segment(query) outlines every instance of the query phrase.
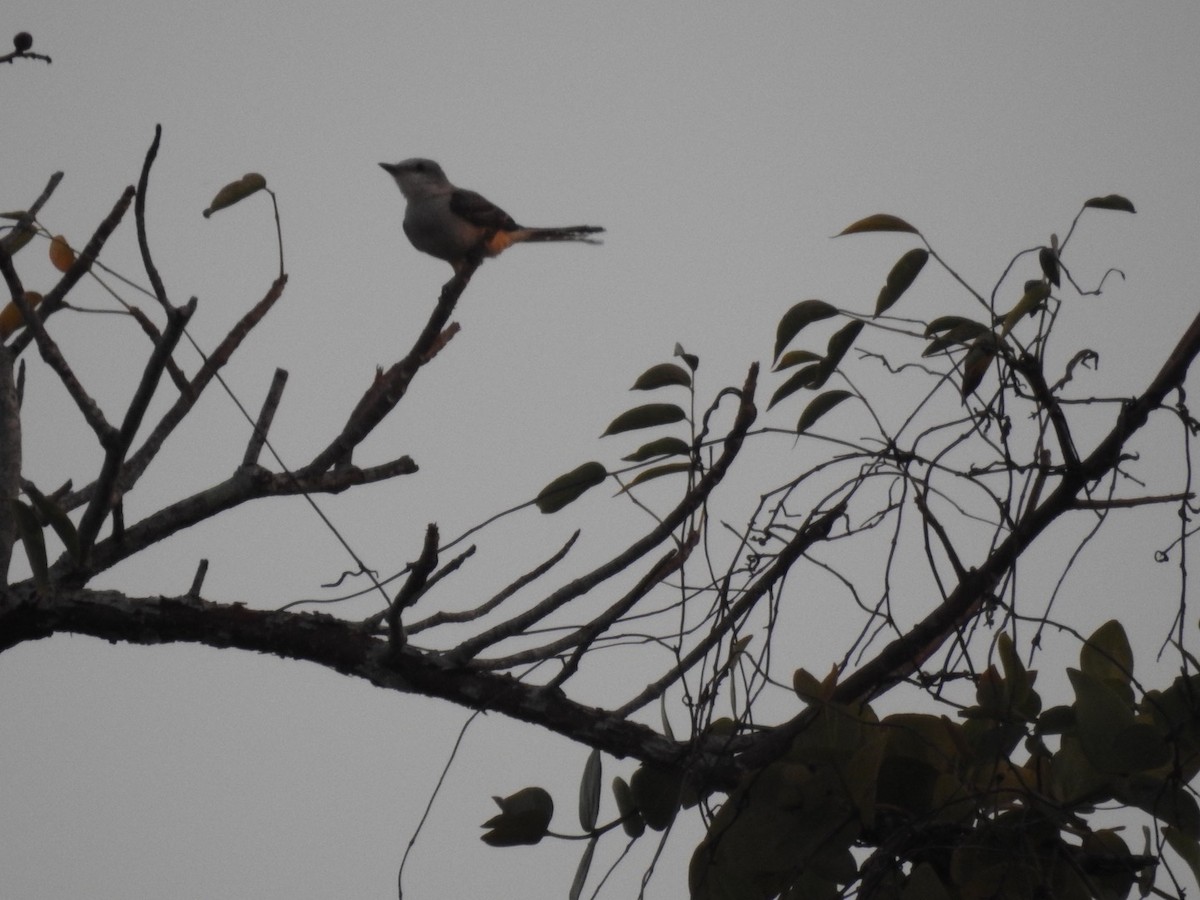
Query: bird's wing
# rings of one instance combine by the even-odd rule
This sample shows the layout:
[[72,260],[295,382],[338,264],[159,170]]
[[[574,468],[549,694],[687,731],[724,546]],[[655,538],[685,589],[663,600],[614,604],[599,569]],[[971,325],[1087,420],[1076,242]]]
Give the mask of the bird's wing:
[[507,213],[476,192],[457,188],[451,195],[449,205],[451,211],[473,225],[495,231],[514,231],[520,227]]

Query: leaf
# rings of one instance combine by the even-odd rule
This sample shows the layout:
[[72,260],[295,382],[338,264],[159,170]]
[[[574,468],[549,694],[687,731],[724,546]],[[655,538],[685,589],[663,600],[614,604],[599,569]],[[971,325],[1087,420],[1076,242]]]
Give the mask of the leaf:
[[880,213],[869,216],[859,220],[848,226],[836,236],[843,236],[853,234],[875,232],[904,232],[916,234],[920,233],[917,229],[902,219],[893,215]]
[[1129,200],[1122,196],[1117,194],[1111,194],[1100,197],[1093,197],[1083,203],[1084,208],[1093,208],[1134,213],[1136,212],[1134,206]]
[[852,344],[864,327],[864,322],[855,320],[849,323],[837,331],[829,340],[825,359],[821,363],[822,367],[826,369],[829,375],[839,365]]
[[[5,340],[19,329],[24,326],[25,321],[19,307],[10,301],[0,312],[0,340]],[[43,299],[42,294],[27,290],[24,294],[24,300],[31,310],[36,309]]]
[[965,320],[962,324],[956,325],[948,330],[943,332],[933,339],[922,353],[922,357],[928,357],[939,353],[946,352],[949,348],[968,344],[975,340],[994,345],[991,329],[981,323]]
[[838,314],[837,308],[826,302],[818,299],[809,299],[797,303],[786,312],[778,324],[773,358],[778,359],[782,351],[803,328],[812,323]]
[[639,838],[645,832],[645,822],[634,801],[631,788],[625,780],[618,776],[613,779],[613,794],[621,820],[623,829],[630,838]]
[[1188,865],[1196,879],[1200,882],[1200,842],[1191,836],[1172,826],[1167,826],[1162,829],[1167,842],[1172,848],[1184,861]]
[[[1110,683],[1119,689],[1128,688],[1132,677],[1134,661],[1131,647],[1122,624],[1115,619],[1107,621],[1091,634],[1080,650],[1080,669],[1090,675]],[[1131,689],[1127,695],[1131,703],[1133,697]]]
[[1039,264],[1044,276],[1049,283],[1056,287],[1060,286],[1060,269],[1058,257],[1056,251],[1049,247],[1041,247],[1038,254]]
[[922,248],[914,248],[906,253],[894,264],[887,277],[885,285],[878,296],[874,315],[877,317],[891,307],[911,285],[928,260],[929,252]]
[[672,823],[679,808],[682,783],[682,770],[672,767],[643,764],[633,774],[630,786],[633,798],[647,825],[657,831],[663,831]]
[[691,386],[692,382],[690,374],[680,366],[672,363],[663,363],[654,366],[642,373],[635,382],[630,390],[651,390],[672,385]]
[[76,528],[71,520],[59,506],[39,491],[32,483],[26,482],[23,489],[30,498],[34,506],[55,532],[63,543],[68,553],[73,560],[79,561],[81,557]]
[[1033,315],[1042,305],[1050,295],[1050,283],[1044,280],[1034,280],[1026,284],[1024,293],[1018,302],[1005,316],[1000,334],[1001,339],[1005,338],[1020,320],[1027,315]]
[[607,436],[629,431],[669,424],[684,420],[687,414],[676,404],[654,403],[636,407],[621,414],[610,423],[601,436]]
[[667,714],[666,699],[666,695],[664,692],[660,697],[660,714],[664,736],[669,741],[675,741],[675,736]]
[[63,235],[57,235],[52,238],[49,247],[49,258],[53,266],[59,271],[64,273],[68,271],[74,263],[76,257],[74,252]]
[[634,487],[667,475],[689,472],[693,467],[690,462],[680,462],[678,463],[670,463],[650,468],[642,471],[624,487],[622,493]]
[[553,801],[548,792],[539,787],[527,787],[506,798],[493,797],[501,810],[500,814],[488,820],[482,827],[491,829],[480,838],[491,846],[511,846],[537,844],[546,835],[553,812]]
[[35,583],[39,590],[45,593],[49,588],[48,564],[43,532],[32,507],[14,498],[9,500],[13,512],[18,534],[22,540]]
[[632,462],[640,462],[660,456],[675,456],[679,455],[690,456],[691,448],[687,442],[677,437],[667,436],[645,443],[633,453],[623,457],[623,461]]
[[964,400],[977,389],[984,376],[992,364],[995,354],[991,341],[980,339],[974,342],[963,359],[962,370],[963,379],[960,391],[961,396]]
[[788,368],[807,363],[819,361],[822,357],[818,354],[814,352],[806,350],[793,350],[783,354],[776,363],[773,370],[777,372]]
[[603,482],[607,476],[607,472],[603,465],[592,460],[561,476],[545,486],[535,499],[535,504],[542,513],[547,514],[556,512],[575,500],[589,489]]
[[206,219],[210,217],[212,213],[235,204],[257,192],[266,188],[265,177],[257,173],[248,173],[240,179],[224,186],[217,193],[208,208],[203,211],[203,215]]
[[768,410],[775,406],[781,400],[801,389],[808,388],[818,388],[828,377],[822,373],[822,367],[820,363],[813,363],[794,373],[773,393],[768,405]]
[[569,891],[568,900],[579,900],[589,872],[598,838],[592,838],[588,842],[578,865]]
[[965,317],[953,315],[948,315],[936,318],[928,323],[924,331],[925,337],[930,337],[937,333],[946,332],[961,326],[976,326],[987,331],[987,327],[976,321]]
[[797,433],[803,433],[823,416],[842,402],[852,396],[851,392],[844,390],[831,390],[818,395],[809,403],[801,415],[797,425]]
[[599,811],[602,768],[602,760],[598,750],[593,749],[588,756],[581,779],[579,802],[579,818],[582,829],[586,832],[592,831],[595,827]]
[[698,356],[686,352],[680,343],[676,343],[674,350],[674,355],[682,359],[691,371],[694,372],[698,369],[699,361]]

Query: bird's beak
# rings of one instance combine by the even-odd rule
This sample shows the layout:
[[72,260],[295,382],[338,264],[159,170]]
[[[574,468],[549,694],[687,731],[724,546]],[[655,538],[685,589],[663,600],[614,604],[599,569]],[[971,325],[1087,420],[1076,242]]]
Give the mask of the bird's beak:
[[399,164],[382,163],[378,165],[390,174],[395,175]]

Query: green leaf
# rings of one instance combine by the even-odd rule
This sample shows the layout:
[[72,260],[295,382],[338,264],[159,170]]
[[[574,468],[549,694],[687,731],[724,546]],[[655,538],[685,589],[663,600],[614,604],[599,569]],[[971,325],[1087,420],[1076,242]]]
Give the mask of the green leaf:
[[799,390],[807,388],[818,388],[828,377],[823,373],[821,363],[815,363],[804,367],[791,375],[773,394],[768,404],[768,410],[772,408],[779,402]]
[[777,360],[784,349],[804,327],[815,322],[837,315],[839,310],[827,302],[817,299],[808,299],[796,304],[785,313],[778,325],[773,358]]
[[26,554],[33,576],[35,584],[42,592],[49,590],[48,564],[43,531],[32,508],[19,500],[14,498],[9,500],[19,535],[24,545]]
[[1117,735],[1134,724],[1134,710],[1105,680],[1069,667],[1067,672],[1076,696],[1075,708],[1077,728],[1081,746],[1088,759],[1099,771],[1109,773],[1127,772],[1131,770],[1125,757],[1115,746]]
[[691,447],[687,442],[677,437],[666,436],[644,444],[633,453],[623,457],[623,461],[632,462],[641,462],[660,456],[691,456]]
[[690,374],[684,368],[672,363],[662,363],[652,367],[641,374],[630,390],[651,390],[672,385],[691,386],[692,382]]
[[1057,253],[1050,247],[1041,247],[1038,254],[1039,264],[1044,276],[1048,282],[1056,287],[1060,286],[1060,267]]
[[1171,847],[1184,861],[1188,865],[1196,879],[1200,882],[1200,843],[1193,837],[1172,826],[1165,826],[1162,831],[1167,842]]
[[962,367],[962,375],[963,379],[960,392],[964,401],[972,393],[977,389],[994,360],[995,353],[991,340],[978,339],[971,346],[963,360]]
[[543,488],[535,499],[535,504],[542,513],[547,514],[556,512],[575,500],[589,489],[603,482],[607,476],[604,466],[592,460],[557,478]]
[[1133,204],[1123,196],[1115,194],[1110,194],[1102,197],[1094,197],[1088,200],[1083,204],[1085,208],[1093,208],[1134,213],[1136,212]]
[[680,343],[676,343],[674,350],[674,355],[682,359],[689,369],[693,372],[697,370],[699,363],[699,358],[694,354],[687,353]]
[[588,842],[578,865],[569,891],[568,900],[579,900],[589,872],[598,838],[592,838]]
[[853,396],[848,390],[831,390],[818,395],[809,403],[800,417],[797,426],[797,433],[803,433],[823,416],[845,400]]
[[690,472],[693,468],[691,462],[679,462],[660,465],[642,471],[625,486],[623,492],[652,480],[668,475]]
[[779,371],[799,365],[819,361],[822,357],[818,354],[814,352],[806,350],[793,350],[783,354],[776,363],[773,370]]
[[903,255],[895,264],[889,273],[885,285],[878,296],[874,315],[877,317],[891,307],[911,285],[928,260],[929,252],[922,248],[914,248]]
[[647,825],[657,831],[663,831],[672,823],[679,808],[682,783],[682,772],[678,768],[643,764],[633,774],[630,786],[633,798]]
[[546,835],[553,812],[553,801],[548,792],[539,787],[527,787],[506,798],[493,797],[501,810],[500,814],[488,820],[482,827],[491,829],[480,838],[491,846],[511,846],[537,844]]
[[581,779],[579,803],[579,818],[582,829],[586,832],[595,828],[599,810],[602,772],[602,760],[598,750],[593,749],[588,756]]
[[837,236],[843,236],[853,234],[875,232],[904,232],[916,234],[920,233],[917,229],[902,219],[893,215],[880,213],[869,216],[859,220],[846,227]]
[[991,329],[980,323],[966,320],[962,323],[954,326],[944,331],[932,340],[921,355],[927,357],[944,352],[953,347],[965,345],[977,340],[993,344]]
[[220,189],[207,209],[203,211],[203,215],[207,220],[213,212],[233,205],[250,196],[258,191],[266,188],[265,177],[257,173],[248,173],[240,179],[226,185]]
[[1089,637],[1080,650],[1080,667],[1083,672],[1107,682],[1132,704],[1133,694],[1130,686],[1134,663],[1132,650],[1122,624],[1114,619],[1104,623]]
[[924,331],[925,337],[930,337],[935,334],[949,331],[960,326],[973,326],[987,331],[987,327],[969,318],[953,315],[947,315],[935,319],[928,323]]
[[601,436],[605,436],[682,421],[686,418],[685,411],[676,404],[654,403],[636,407],[621,414],[611,422]]
[[645,822],[634,801],[632,791],[630,787],[623,778],[616,776],[613,782],[613,791],[615,800],[624,830],[630,838],[639,838],[645,832]]
[[71,559],[76,561],[80,561],[80,551],[77,532],[73,523],[63,510],[55,503],[39,491],[32,483],[26,482],[23,491],[29,496],[37,510],[50,525],[63,543]]
[[864,322],[855,320],[847,324],[837,331],[829,340],[826,357],[821,364],[830,374],[840,363],[852,344],[864,327]]
[[1026,284],[1025,292],[1017,303],[1004,318],[1000,336],[1001,340],[1007,336],[1015,325],[1026,315],[1033,315],[1044,303],[1050,294],[1050,283],[1044,280],[1034,280]]

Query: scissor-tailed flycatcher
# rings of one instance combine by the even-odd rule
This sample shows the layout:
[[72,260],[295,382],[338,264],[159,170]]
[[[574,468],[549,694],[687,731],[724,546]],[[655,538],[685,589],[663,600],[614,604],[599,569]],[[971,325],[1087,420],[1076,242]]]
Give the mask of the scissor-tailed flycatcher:
[[457,274],[471,256],[493,257],[517,242],[574,241],[597,244],[601,241],[589,236],[605,230],[597,226],[577,226],[542,228],[520,226],[504,211],[477,193],[454,186],[437,163],[429,159],[413,158],[395,164],[381,163],[381,167],[393,176],[407,202],[403,225],[404,232],[416,249],[449,262]]

